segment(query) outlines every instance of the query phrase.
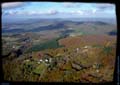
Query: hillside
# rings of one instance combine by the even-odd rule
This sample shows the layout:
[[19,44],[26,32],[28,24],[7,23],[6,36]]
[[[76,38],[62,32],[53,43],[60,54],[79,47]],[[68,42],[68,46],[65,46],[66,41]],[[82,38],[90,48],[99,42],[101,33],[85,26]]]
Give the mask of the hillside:
[[59,40],[59,44],[62,45],[64,45],[66,47],[74,46],[78,46],[81,45],[79,46],[92,45],[90,46],[95,45],[105,45],[109,42],[110,45],[116,42],[116,36],[102,35],[80,35],[82,36],[70,37],[64,38]]
[[[51,82],[82,82],[97,83],[110,82],[113,80],[113,76],[115,61],[116,43],[115,45],[116,40],[115,36],[101,35],[83,35],[85,36],[67,37],[59,40],[59,44],[62,45],[66,46],[64,47],[60,47],[58,48],[50,46],[53,44],[57,42],[55,41],[56,42],[52,41],[44,44],[43,47],[46,46],[45,48],[47,47],[48,44],[51,43],[48,47],[51,47],[51,48],[44,49],[40,51],[34,52],[34,51],[30,53],[24,54],[22,55],[18,58],[15,57],[16,54],[12,53],[11,55],[6,58],[3,59],[4,63],[3,69],[4,71],[4,76],[5,80],[14,81],[22,81]],[[14,71],[14,75],[13,73]]]

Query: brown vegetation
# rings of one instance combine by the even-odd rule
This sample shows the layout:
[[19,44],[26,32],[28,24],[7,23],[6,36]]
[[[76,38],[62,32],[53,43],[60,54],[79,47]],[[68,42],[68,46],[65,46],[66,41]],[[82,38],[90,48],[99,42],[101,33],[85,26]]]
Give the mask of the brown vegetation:
[[114,42],[115,40],[116,42],[116,37],[115,36],[101,35],[80,35],[82,36],[71,37],[63,38],[65,39],[60,39],[59,42],[60,45],[65,45],[63,46],[69,47],[74,45],[75,46],[79,46],[92,45],[105,45],[109,42],[112,42],[110,44]]

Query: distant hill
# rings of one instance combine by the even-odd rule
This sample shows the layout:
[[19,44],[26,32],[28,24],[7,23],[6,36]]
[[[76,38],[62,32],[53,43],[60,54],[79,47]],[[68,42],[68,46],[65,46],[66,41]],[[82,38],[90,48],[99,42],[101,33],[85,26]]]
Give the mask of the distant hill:
[[110,35],[117,35],[117,30],[113,30],[107,33]]
[[63,29],[64,31],[69,30],[71,30],[68,28],[70,28],[74,31],[83,33],[84,34],[103,34],[111,32],[112,30],[116,30],[116,25],[110,24],[105,22],[99,21],[79,21],[63,20],[51,19],[33,20],[32,22],[31,18],[27,23],[27,20],[23,21],[25,22],[15,23],[6,23],[2,24],[2,33],[20,33],[24,32],[22,33],[27,32],[37,32],[49,30],[56,30],[61,29],[59,30]]

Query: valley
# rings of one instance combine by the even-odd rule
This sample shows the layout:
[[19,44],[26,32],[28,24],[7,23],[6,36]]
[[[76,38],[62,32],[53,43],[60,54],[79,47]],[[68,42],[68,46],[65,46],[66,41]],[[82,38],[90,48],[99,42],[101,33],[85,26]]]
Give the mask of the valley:
[[116,52],[117,30],[116,25],[98,21],[82,21],[84,22],[59,20],[58,21],[54,20],[42,20],[40,21],[36,21],[31,24],[31,22],[18,24],[18,23],[8,23],[3,24],[2,37],[2,55],[3,65],[4,79],[8,81],[19,81],[52,82],[83,82],[91,83],[89,82],[96,83],[111,82],[113,79],[114,72],[115,58]]

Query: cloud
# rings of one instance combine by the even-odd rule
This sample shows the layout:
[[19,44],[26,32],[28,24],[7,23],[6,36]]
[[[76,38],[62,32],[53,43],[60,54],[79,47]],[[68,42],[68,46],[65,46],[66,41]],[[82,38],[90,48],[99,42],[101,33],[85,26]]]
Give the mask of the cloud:
[[6,11],[2,12],[2,15],[12,15],[16,14],[16,11],[14,11],[8,10],[10,11]]
[[81,10],[76,10],[78,11],[71,11],[67,13],[69,14],[76,14],[83,15],[85,13]]
[[51,9],[53,10],[50,10],[49,9],[48,14],[53,15],[53,14],[57,14],[59,12],[57,10]]
[[2,3],[2,8],[13,8],[18,7],[24,5],[24,2],[9,2],[7,3]]
[[98,11],[95,9],[93,9],[92,12],[94,14]]
[[69,8],[81,6],[83,4],[77,3],[73,2],[75,3],[69,2],[65,2],[64,1],[63,6],[68,8],[71,7]]
[[6,11],[1,14],[6,15],[51,15],[62,14],[66,14],[71,15],[69,14],[80,15],[89,15],[94,14],[101,13],[101,11],[95,9],[87,10],[74,10],[68,11],[64,12],[66,11],[61,11],[53,9],[48,9],[50,10],[42,11],[38,11],[34,10],[30,11],[27,11],[23,10],[25,11],[19,10],[12,10]]
[[2,8],[5,9],[9,9],[16,8],[23,7],[30,3],[31,2],[8,2],[6,3],[2,3]]
[[77,13],[82,14],[85,12],[79,10],[78,12],[77,10]]
[[72,7],[73,5],[73,3],[68,2],[64,2],[63,5],[65,7]]
[[74,14],[85,15],[87,15],[96,14],[98,11],[96,9],[93,9],[89,10],[82,10],[72,11],[68,13]]
[[42,15],[40,14],[45,15],[54,15],[58,13],[58,11],[53,9],[49,9],[51,10],[43,11],[33,11],[35,10],[31,11],[27,11],[15,10],[3,11],[3,13],[1,14],[6,15]]
[[54,15],[58,13],[58,12],[59,11],[55,10],[51,9],[53,10],[43,11],[45,12],[39,11],[30,11],[26,13],[23,14],[32,15],[41,15],[39,14],[46,15]]
[[113,4],[96,4],[94,5],[97,9],[101,10],[110,9],[114,9],[115,5]]

